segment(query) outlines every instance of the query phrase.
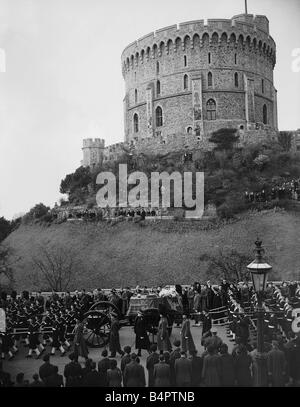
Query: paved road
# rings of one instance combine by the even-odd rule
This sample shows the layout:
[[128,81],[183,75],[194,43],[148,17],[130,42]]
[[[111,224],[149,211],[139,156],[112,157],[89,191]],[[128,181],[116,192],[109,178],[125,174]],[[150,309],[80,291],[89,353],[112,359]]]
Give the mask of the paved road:
[[[19,372],[23,372],[25,375],[25,380],[32,381],[32,375],[37,372],[43,361],[39,359],[35,360],[35,356],[31,359],[26,359],[27,349],[22,346],[19,352],[12,361],[4,360],[3,365],[4,370],[10,373],[13,381],[15,381],[16,376]],[[120,341],[122,349],[126,345],[130,345],[134,351],[135,341],[135,336],[133,332],[133,327],[126,326],[121,328],[120,333]],[[201,344],[202,327],[191,326],[191,330],[197,350],[200,356],[204,349]],[[51,363],[57,365],[59,368],[59,373],[63,375],[64,366],[70,361],[67,356],[61,357],[60,356],[58,351],[56,355],[51,357]],[[229,342],[226,336],[226,327],[218,327],[218,334],[229,347],[229,351],[231,351],[234,344],[233,342]],[[96,362],[100,361],[102,349],[95,349],[89,348],[89,357],[91,358]],[[171,344],[176,339],[180,339],[180,327],[173,327],[171,338]],[[146,351],[142,351],[141,363],[145,368],[146,359],[148,354]],[[116,358],[119,367],[121,358],[118,354]],[[80,363],[84,366],[84,359],[79,358]],[[47,347],[47,352],[51,351],[50,347]],[[146,372],[146,379],[148,375]]]

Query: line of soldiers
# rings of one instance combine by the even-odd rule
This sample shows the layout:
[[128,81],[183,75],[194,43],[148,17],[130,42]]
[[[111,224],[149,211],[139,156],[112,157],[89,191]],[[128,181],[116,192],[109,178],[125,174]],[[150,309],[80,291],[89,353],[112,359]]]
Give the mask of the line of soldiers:
[[[300,308],[300,286],[295,282],[288,284],[285,282],[279,287],[272,283],[268,283],[264,303],[264,340],[269,344],[275,339],[281,343],[287,342],[293,331],[292,324],[295,318],[293,314],[295,309]],[[257,298],[254,293],[244,301],[239,298],[231,291],[229,291],[228,312],[229,310],[229,323],[228,336],[234,340],[238,339],[242,343],[250,349],[253,344],[249,344],[250,334],[251,328],[256,329],[256,326],[250,316],[255,318],[254,310],[257,304]]]
[[277,186],[273,187],[268,191],[264,190],[264,189],[258,192],[251,192],[245,191],[244,198],[245,196],[245,202],[247,203],[260,202],[264,202],[277,199],[292,199],[299,200],[300,196],[300,179],[293,179],[292,181],[283,183],[281,186]]
[[81,317],[90,307],[94,301],[92,297],[84,294],[72,296],[72,298],[69,293],[60,298],[55,292],[51,297],[46,300],[41,294],[35,297],[29,298],[25,291],[21,297],[12,296],[9,300],[2,300],[2,306],[6,312],[6,331],[0,334],[0,343],[1,357],[3,360],[7,354],[10,361],[18,351],[19,346],[19,342],[23,342],[28,348],[27,358],[31,358],[34,351],[38,359],[45,351],[47,346],[51,346],[51,354],[54,355],[56,351],[60,351],[62,357],[70,347],[70,341],[73,337],[76,320]]

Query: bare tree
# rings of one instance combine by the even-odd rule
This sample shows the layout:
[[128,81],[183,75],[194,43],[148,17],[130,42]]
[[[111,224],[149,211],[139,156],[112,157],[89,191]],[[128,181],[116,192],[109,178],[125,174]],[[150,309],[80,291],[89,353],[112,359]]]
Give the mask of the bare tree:
[[32,257],[33,263],[40,273],[43,280],[48,284],[50,288],[56,291],[65,291],[67,290],[72,279],[74,280],[79,269],[79,259],[77,254],[71,248],[56,245],[48,246],[44,246],[39,246],[37,254]]
[[207,274],[210,279],[214,278],[217,280],[223,278],[229,281],[235,282],[247,280],[249,279],[249,274],[246,267],[249,263],[253,260],[248,254],[240,253],[234,249],[227,249],[223,248],[218,250],[215,254],[205,254],[200,257],[200,261],[204,261],[208,262]]
[[19,260],[19,258],[13,258],[12,255],[12,249],[9,247],[2,245],[0,245],[0,274],[1,280],[4,276],[4,279],[8,280],[9,284],[13,284],[14,282],[13,269],[13,265],[15,265]]

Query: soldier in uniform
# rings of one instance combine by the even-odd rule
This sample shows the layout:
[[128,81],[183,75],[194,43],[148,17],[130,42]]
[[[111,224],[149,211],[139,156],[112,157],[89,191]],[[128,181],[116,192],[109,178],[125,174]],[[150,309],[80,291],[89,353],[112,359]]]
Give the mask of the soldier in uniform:
[[[36,318],[34,317],[33,317],[29,319],[28,333],[29,337],[29,351],[27,356],[25,357],[30,358],[32,357],[32,354],[33,350],[36,354],[38,359],[45,350],[45,348],[40,344],[39,339],[39,324]],[[40,352],[39,347],[40,345],[41,350]]]
[[188,315],[183,315],[183,319],[181,331],[181,338],[182,350],[185,352],[189,351],[190,354],[196,350],[195,344],[191,333],[190,326],[190,321],[187,316]]
[[123,357],[124,353],[121,349],[119,337],[119,330],[120,328],[118,319],[116,313],[112,313],[111,316],[111,329],[109,339],[109,348],[111,353],[110,357],[115,357],[117,352]]
[[141,350],[144,349],[148,351],[149,354],[150,343],[146,327],[146,322],[143,315],[141,311],[138,311],[137,316],[134,323],[134,331],[136,335],[136,339],[135,343],[136,345],[136,349],[138,349],[138,353],[137,356],[141,356]]
[[52,338],[53,339],[52,346],[51,355],[54,355],[56,350],[60,350],[61,352],[61,356],[64,356],[66,351],[65,350],[61,344],[60,341],[61,322],[58,315],[56,313],[55,318],[55,319],[53,323],[52,328],[53,333]]
[[[67,321],[62,311],[60,311],[59,321],[60,319],[59,326],[59,340],[62,347],[65,345],[67,348],[68,350],[71,346],[67,339],[66,340],[66,335]],[[64,351],[62,356],[66,353]]]
[[75,332],[74,341],[73,346],[74,344],[74,352],[77,357],[79,356],[84,357],[87,361],[88,357],[88,350],[83,334],[84,328],[84,324],[81,319],[78,318],[76,321]]
[[170,342],[168,328],[168,321],[166,315],[161,313],[160,315],[160,319],[158,327],[157,338],[157,343],[158,349],[161,355],[165,351],[171,351],[172,347]]
[[0,345],[1,355],[1,359],[5,359],[5,355],[8,354],[9,358],[11,361],[14,357],[13,347],[14,345],[12,335],[11,336],[12,330],[12,326],[9,319],[8,319],[7,323],[6,332],[0,332]]

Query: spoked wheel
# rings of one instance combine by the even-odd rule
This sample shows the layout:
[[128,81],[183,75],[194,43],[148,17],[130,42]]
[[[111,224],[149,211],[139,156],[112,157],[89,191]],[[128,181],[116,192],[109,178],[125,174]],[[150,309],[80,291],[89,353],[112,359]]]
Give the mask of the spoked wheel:
[[119,319],[120,317],[120,312],[117,306],[111,302],[107,301],[99,301],[92,305],[92,306],[89,311],[94,310],[98,310],[108,315],[112,312],[116,313],[118,316]]
[[103,347],[107,345],[109,341],[110,329],[111,324],[110,315],[98,310],[90,310],[85,315],[84,323],[85,327],[84,332],[84,337],[86,342],[89,347],[94,347],[98,348]]

